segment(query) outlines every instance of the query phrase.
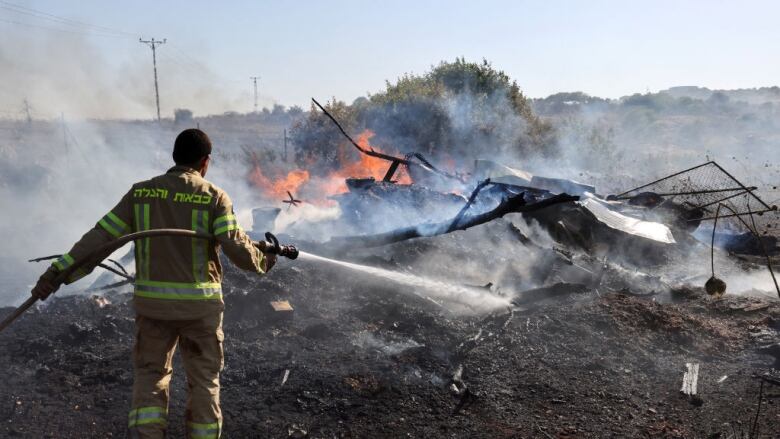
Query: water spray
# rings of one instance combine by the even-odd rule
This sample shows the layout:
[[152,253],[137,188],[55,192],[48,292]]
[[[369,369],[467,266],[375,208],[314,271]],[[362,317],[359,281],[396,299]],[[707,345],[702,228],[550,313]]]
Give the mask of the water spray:
[[512,306],[508,298],[498,296],[485,289],[464,286],[427,278],[412,274],[405,273],[328,258],[305,252],[299,252],[300,258],[306,260],[334,265],[380,278],[426,290],[430,294],[424,295],[412,289],[412,293],[422,298],[433,302],[441,306],[446,302],[463,306],[475,312],[488,311]]

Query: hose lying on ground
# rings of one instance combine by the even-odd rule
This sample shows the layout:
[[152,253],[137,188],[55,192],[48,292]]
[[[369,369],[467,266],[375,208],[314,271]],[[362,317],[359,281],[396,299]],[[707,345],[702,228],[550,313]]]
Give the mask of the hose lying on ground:
[[[182,229],[155,229],[132,233],[113,240],[94,250],[85,256],[76,260],[68,267],[57,275],[53,282],[56,286],[62,284],[73,272],[86,264],[98,262],[94,260],[98,258],[101,260],[128,242],[145,238],[164,236],[175,236],[205,239],[213,239],[213,235],[205,233]],[[33,296],[29,298],[0,323],[0,333],[35,303],[39,299]]]

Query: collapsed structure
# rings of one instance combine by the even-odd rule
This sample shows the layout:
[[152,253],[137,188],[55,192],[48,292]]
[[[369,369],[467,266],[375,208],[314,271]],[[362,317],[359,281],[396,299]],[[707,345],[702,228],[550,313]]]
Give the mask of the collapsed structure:
[[[387,171],[381,182],[371,178],[347,178],[347,192],[331,197],[339,202],[341,216],[337,221],[349,225],[346,229],[359,232],[352,236],[336,236],[318,249],[329,251],[381,245],[461,230],[514,213],[522,213],[525,221],[541,225],[556,242],[596,258],[606,257],[628,261],[637,269],[670,261],[669,253],[685,254],[710,242],[711,281],[723,282],[716,277],[715,248],[754,257],[753,264],[764,264],[779,298],[780,288],[775,277],[772,256],[779,254],[780,214],[776,205],[769,205],[758,196],[754,186],[746,186],[713,160],[613,195],[599,194],[595,186],[553,176],[543,176],[485,159],[477,159],[471,172],[443,172],[419,153],[410,153],[402,157],[381,153],[356,143],[332,115],[314,99],[313,101],[360,153],[387,162]],[[470,188],[472,192],[466,197],[457,193],[435,190],[419,184],[397,184],[392,178],[402,165],[417,181],[432,178],[454,191]],[[722,295],[726,284],[711,291]]]

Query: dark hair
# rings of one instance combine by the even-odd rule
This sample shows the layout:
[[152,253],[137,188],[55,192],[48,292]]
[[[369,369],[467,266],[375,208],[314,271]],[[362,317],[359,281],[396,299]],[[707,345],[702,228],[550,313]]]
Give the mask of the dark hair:
[[211,154],[212,145],[210,140],[206,133],[198,129],[186,129],[179,134],[175,141],[173,153],[173,160],[178,165],[192,165],[196,164],[203,158]]

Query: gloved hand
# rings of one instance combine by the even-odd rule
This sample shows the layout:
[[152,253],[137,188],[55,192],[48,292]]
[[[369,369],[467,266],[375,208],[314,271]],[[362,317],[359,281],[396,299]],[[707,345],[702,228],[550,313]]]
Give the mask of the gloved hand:
[[264,253],[265,259],[265,271],[266,273],[272,269],[277,261],[277,255],[275,254],[268,253]]
[[58,290],[60,285],[55,283],[54,281],[58,273],[56,269],[50,266],[39,278],[35,286],[31,292],[32,296],[37,298],[40,300],[44,300],[50,296],[53,293]]
[[259,250],[264,252],[266,250],[266,246],[268,245],[267,241],[259,240],[261,241],[255,241],[253,242],[254,246],[258,248]]
[[275,255],[282,256],[294,260],[299,256],[299,252],[294,245],[280,245],[277,238],[271,233],[267,232],[265,235],[267,240],[254,242],[255,246],[266,254],[272,253]]
[[268,253],[265,251],[270,243],[260,240],[262,241],[256,241],[252,243],[264,254],[265,260],[265,272],[268,272],[275,264],[277,260],[277,255],[274,253]]

